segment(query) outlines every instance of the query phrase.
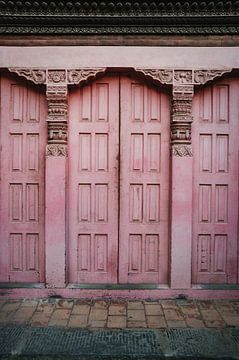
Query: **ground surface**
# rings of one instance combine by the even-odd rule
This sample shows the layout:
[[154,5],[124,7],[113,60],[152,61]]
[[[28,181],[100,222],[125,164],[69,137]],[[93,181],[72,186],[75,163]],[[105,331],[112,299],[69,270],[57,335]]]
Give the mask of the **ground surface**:
[[54,358],[71,359],[162,359],[186,358],[209,359],[239,359],[239,301],[207,301],[185,300],[135,301],[107,301],[101,300],[90,301],[55,299],[45,300],[23,300],[19,301],[7,300],[0,301],[0,359],[50,359]]

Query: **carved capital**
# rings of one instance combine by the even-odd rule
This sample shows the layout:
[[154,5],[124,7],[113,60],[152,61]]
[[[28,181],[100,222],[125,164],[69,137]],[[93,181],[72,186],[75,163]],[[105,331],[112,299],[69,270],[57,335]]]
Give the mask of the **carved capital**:
[[47,83],[50,84],[59,84],[66,83],[66,70],[48,70],[47,73]]
[[149,69],[135,68],[135,71],[140,73],[146,76],[146,77],[150,77],[150,78],[159,82],[162,84],[172,84],[173,82],[173,70],[171,69]]
[[192,155],[192,148],[191,144],[173,144],[172,148],[172,152],[171,150],[173,156],[181,157],[185,157],[186,156],[191,157]]
[[173,79],[174,84],[192,84],[193,82],[193,74],[192,70],[174,70],[174,74]]
[[67,145],[61,144],[47,144],[46,149],[46,156],[67,156]]
[[103,73],[106,71],[106,68],[91,68],[87,69],[71,69],[67,70],[67,83],[73,85],[80,84],[83,82],[96,77],[98,74]]

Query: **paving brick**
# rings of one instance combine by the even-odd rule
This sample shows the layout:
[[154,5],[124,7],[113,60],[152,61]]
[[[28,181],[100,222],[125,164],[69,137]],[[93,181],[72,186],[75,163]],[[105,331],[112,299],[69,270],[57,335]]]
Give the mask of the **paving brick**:
[[210,310],[215,308],[214,306],[214,302],[210,300],[204,301],[200,300],[202,301],[197,301],[197,303],[200,309],[205,310]]
[[71,314],[71,310],[69,309],[55,309],[51,317],[49,322],[49,326],[66,326],[68,322],[70,314]]
[[3,306],[1,310],[1,311],[8,312],[16,311],[18,307],[19,308],[21,304],[21,302],[19,301],[15,302],[6,302]]
[[161,306],[160,304],[156,304],[148,305],[150,304],[145,304],[145,311],[146,315],[163,315],[163,311]]
[[109,309],[108,314],[111,315],[125,315],[126,313],[126,304],[111,304],[109,307]]
[[73,305],[72,314],[77,315],[77,314],[80,315],[87,315],[87,317],[90,311],[90,305],[88,304],[76,304],[74,306]]
[[202,319],[194,317],[186,317],[185,320],[188,327],[193,328],[205,328],[205,325],[203,321],[202,320]]
[[91,319],[90,321],[89,319],[88,326],[93,329],[96,328],[105,328],[106,326],[106,320],[95,320]]
[[127,327],[130,328],[147,328],[147,326],[146,321],[137,321],[129,320],[127,323]]
[[109,304],[107,303],[109,302],[98,300],[100,301],[95,301],[93,304],[93,308],[98,309],[107,309]]
[[147,316],[146,319],[147,319],[147,323],[149,328],[167,328],[167,325],[164,317],[162,316]]
[[51,315],[55,308],[55,304],[45,303],[39,303],[37,307],[36,312],[38,312]]
[[21,304],[22,307],[35,307],[35,308],[37,307],[39,302],[36,300],[23,300]]
[[81,327],[79,328],[87,327],[88,320],[88,316],[86,315],[71,315],[69,320],[68,325],[70,327]]
[[126,328],[126,316],[116,316],[112,315],[114,316],[110,316],[108,317],[107,326],[109,328]]
[[133,321],[145,321],[145,312],[142,310],[128,310],[128,320]]
[[195,304],[188,304],[190,305],[182,306],[181,305],[180,310],[184,315],[193,316],[201,316],[200,313],[199,309],[198,308]]
[[235,327],[239,326],[239,315],[223,315],[222,313],[222,317],[225,322],[228,326],[235,326]]
[[183,317],[179,310],[180,309],[170,309],[166,308],[168,309],[164,309],[164,314],[167,321],[169,320],[169,321],[173,320],[171,321],[179,321],[183,320]]
[[107,309],[99,309],[91,308],[90,315],[89,315],[91,320],[100,321],[106,320],[107,318]]
[[204,322],[206,326],[206,327],[211,328],[221,328],[225,327],[226,324],[225,323],[223,320],[204,320]]
[[0,311],[1,309],[6,302],[5,300],[0,300]]
[[35,327],[42,326],[48,326],[49,321],[50,319],[50,315],[42,313],[43,312],[35,312],[32,317],[31,320],[31,326],[37,326]]
[[157,301],[151,301],[147,300],[149,301],[144,301],[144,304],[147,305],[157,305],[160,303]]
[[23,307],[21,306],[15,313],[12,317],[11,320],[12,323],[16,323],[20,324],[27,323],[29,322],[32,316],[36,309],[36,305],[35,307]]
[[161,300],[159,303],[162,305],[163,309],[178,309],[178,307],[175,300]]
[[209,309],[205,310],[201,310],[201,313],[203,320],[208,321],[215,321],[222,320],[222,319],[219,313],[214,309]]
[[175,320],[167,320],[167,324],[169,328],[186,328],[187,326],[185,321]]
[[127,305],[128,309],[143,310],[144,310],[144,306],[142,302],[143,301],[129,301]]
[[69,300],[59,299],[61,300],[57,300],[56,303],[56,308],[59,309],[70,309],[72,308],[74,303],[73,300]]

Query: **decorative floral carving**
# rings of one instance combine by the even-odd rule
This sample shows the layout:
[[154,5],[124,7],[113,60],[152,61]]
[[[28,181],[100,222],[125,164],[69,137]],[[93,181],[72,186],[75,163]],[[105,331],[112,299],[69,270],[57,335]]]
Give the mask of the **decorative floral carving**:
[[26,78],[26,79],[31,81],[36,84],[44,84],[46,81],[46,70],[36,69],[30,69],[12,68],[8,68],[8,70]]
[[183,157],[187,156],[191,157],[192,155],[192,146],[189,144],[174,144],[172,145],[172,149],[171,151],[173,156]]
[[64,70],[48,70],[48,74],[47,79],[48,83],[64,83],[66,80],[66,71]]
[[200,84],[204,84],[209,81],[221,76],[226,73],[230,72],[232,70],[230,69],[226,69],[224,70],[195,70],[194,73],[194,83],[199,85]]
[[192,70],[174,70],[174,83],[182,84],[186,84],[191,83],[193,82],[192,75]]
[[155,80],[156,80],[163,84],[172,84],[173,80],[173,70],[165,69],[146,69],[136,68],[135,70],[145,75],[146,76],[148,76]]
[[46,156],[67,156],[67,146],[64,144],[48,144],[46,147]]
[[67,73],[68,84],[79,84],[91,78],[94,78],[97,74],[106,72],[106,68],[92,68],[90,69],[76,69],[68,70]]

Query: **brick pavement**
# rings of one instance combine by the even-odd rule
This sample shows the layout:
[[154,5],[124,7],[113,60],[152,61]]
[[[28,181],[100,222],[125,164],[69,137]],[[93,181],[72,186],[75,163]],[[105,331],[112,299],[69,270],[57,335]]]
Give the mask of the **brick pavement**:
[[46,300],[0,300],[0,324],[24,325],[28,325],[36,327],[52,327],[56,326],[72,328],[77,328],[100,329],[98,328],[121,329],[127,328],[131,329],[152,328],[157,329],[172,328],[213,328],[217,329],[222,328],[239,326],[239,301],[222,300],[212,301],[186,300],[131,301],[121,300],[88,300],[90,301],[82,300],[48,299]]

